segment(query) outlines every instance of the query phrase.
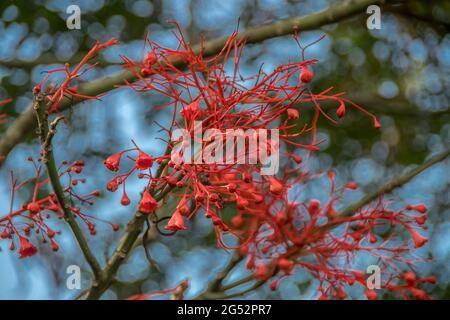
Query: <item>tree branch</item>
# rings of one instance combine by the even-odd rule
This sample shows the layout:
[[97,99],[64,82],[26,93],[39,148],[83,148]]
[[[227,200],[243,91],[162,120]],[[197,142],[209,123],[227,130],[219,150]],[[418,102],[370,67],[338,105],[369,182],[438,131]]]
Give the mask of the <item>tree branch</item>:
[[55,161],[51,142],[53,137],[56,132],[56,127],[61,118],[56,118],[49,126],[48,121],[48,109],[45,102],[45,97],[43,93],[37,93],[34,98],[33,105],[33,109],[35,112],[38,124],[38,134],[40,138],[43,154],[42,158],[47,170],[47,172],[50,182],[64,215],[66,221],[70,227],[86,260],[90,266],[93,272],[95,282],[100,277],[101,269],[100,265],[91,251],[86,239],[78,224],[75,220],[68,201],[64,194],[64,190],[60,182],[58,171]]
[[[48,53],[42,55],[35,59],[30,61],[28,60],[13,59],[9,60],[0,60],[0,65],[5,67],[14,68],[32,69],[34,67],[38,65],[65,64],[63,63],[75,64],[79,61],[85,56],[87,52],[78,53],[73,55],[70,59],[63,61],[59,60],[55,55]],[[97,57],[95,60],[91,61],[92,63],[96,61],[100,62],[103,65],[113,65],[118,63],[111,62],[106,60],[101,57]]]
[[383,195],[390,192],[394,189],[399,187],[405,184],[421,173],[435,164],[442,161],[450,155],[450,149],[447,149],[431,158],[419,166],[390,181],[377,190],[367,195],[357,202],[347,207],[340,212],[339,216],[343,217],[352,215],[359,209],[364,206]]
[[[347,1],[338,3],[324,10],[305,16],[292,18],[273,23],[251,28],[239,34],[237,39],[244,40],[248,43],[257,43],[268,39],[285,35],[292,33],[294,29],[301,31],[305,31],[315,29],[328,24],[334,23],[359,13],[363,13],[369,5],[376,4],[382,4],[385,0],[349,0]],[[37,125],[33,110],[30,106],[11,124],[0,141],[0,155],[6,157],[15,146],[23,141],[28,134]],[[117,85],[122,85],[125,81],[132,82],[136,80],[136,76],[132,72],[126,71],[119,74],[93,81],[89,83],[82,84],[77,88],[80,95],[96,96],[111,90]],[[203,50],[204,56],[209,56],[219,53],[229,37],[221,37],[204,43]],[[72,102],[68,99],[64,99],[58,106],[59,110],[62,111],[70,107]],[[200,45],[195,45],[192,49],[197,55],[200,51]],[[174,64],[181,67],[184,62],[178,61]],[[5,160],[0,158],[0,165]]]

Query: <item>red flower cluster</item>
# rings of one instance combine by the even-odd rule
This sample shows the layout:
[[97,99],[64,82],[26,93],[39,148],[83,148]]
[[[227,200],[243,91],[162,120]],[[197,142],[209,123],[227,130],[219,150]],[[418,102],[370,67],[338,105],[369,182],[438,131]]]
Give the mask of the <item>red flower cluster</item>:
[[[49,243],[53,251],[57,251],[60,248],[55,238],[61,231],[55,231],[49,224],[49,220],[54,216],[59,219],[63,219],[64,215],[60,205],[54,193],[50,193],[44,197],[40,196],[44,190],[42,189],[48,185],[48,180],[41,177],[40,157],[36,162],[33,158],[29,157],[28,160],[33,163],[36,170],[35,178],[31,181],[26,181],[19,184],[11,173],[11,197],[10,210],[8,214],[0,218],[0,239],[9,240],[10,244],[9,247],[11,251],[15,250],[18,244],[20,258],[32,256],[37,253],[37,247],[29,240],[32,234],[43,243]],[[77,185],[86,181],[82,178],[78,178],[78,175],[82,173],[84,167],[84,163],[81,159],[70,164],[64,161],[61,165],[59,172],[60,178],[67,180],[67,187],[64,188],[64,192],[70,198],[72,203],[77,202],[90,205],[93,204],[92,199],[100,195],[100,191],[94,191],[88,194],[78,194],[76,190]],[[17,191],[31,183],[35,184],[32,199],[25,203],[18,209],[14,209],[15,197]],[[85,223],[92,235],[96,235],[96,225],[92,220],[96,219],[82,212],[81,206],[72,205],[71,210],[74,215]],[[118,225],[111,224],[113,230],[118,230]]]
[[66,75],[66,79],[59,85],[49,86],[48,91],[50,108],[50,112],[58,112],[58,106],[66,95],[67,96],[82,100],[87,99],[100,99],[100,96],[90,96],[79,94],[77,87],[70,87],[72,82],[80,77],[86,72],[95,67],[99,63],[95,63],[89,66],[85,67],[94,56],[98,54],[101,50],[119,43],[116,39],[113,38],[103,43],[96,42],[94,46],[91,49],[75,67],[71,71],[67,62],[63,68],[56,69],[48,71],[48,75],[33,89],[34,93],[40,92],[51,74],[58,72],[64,72]]
[[[175,35],[180,40],[176,49],[170,49],[149,41],[150,50],[142,62],[137,63],[125,58],[125,67],[140,80],[127,86],[138,92],[153,91],[164,95],[171,101],[162,107],[173,106],[173,115],[170,127],[164,128],[170,140],[175,129],[184,128],[194,140],[195,121],[202,121],[202,132],[212,129],[222,133],[228,130],[254,130],[257,139],[261,142],[260,130],[278,129],[281,145],[267,138],[268,153],[279,152],[284,155],[282,172],[276,176],[264,176],[261,171],[262,160],[259,150],[245,151],[245,157],[256,159],[255,163],[216,164],[191,162],[176,163],[167,156],[151,157],[137,147],[114,154],[105,160],[105,167],[114,172],[120,171],[123,153],[138,152],[136,157],[127,156],[134,164],[130,171],[116,176],[107,185],[108,190],[114,191],[123,184],[123,205],[130,204],[125,189],[125,181],[137,170],[139,178],[149,180],[138,209],[145,214],[155,213],[159,203],[151,195],[161,191],[179,202],[165,229],[173,231],[186,230],[185,221],[200,213],[211,220],[220,246],[229,249],[222,238],[224,233],[233,235],[240,241],[239,250],[248,260],[247,266],[259,280],[272,280],[271,288],[276,289],[280,280],[292,273],[295,267],[306,269],[319,280],[321,297],[343,298],[347,296],[345,287],[357,283],[366,286],[364,275],[361,271],[348,269],[348,265],[358,252],[364,252],[378,257],[387,277],[381,287],[398,292],[408,290],[417,299],[417,281],[406,287],[394,283],[399,265],[412,265],[415,259],[407,258],[410,248],[406,242],[397,246],[393,240],[399,226],[409,232],[417,249],[427,242],[417,231],[425,222],[425,206],[410,206],[398,211],[391,211],[381,200],[346,217],[339,214],[336,205],[342,198],[344,191],[358,189],[357,183],[350,182],[341,187],[336,186],[334,172],[330,171],[328,177],[331,187],[326,204],[315,200],[303,202],[293,200],[293,192],[309,182],[314,175],[309,172],[301,157],[291,151],[293,146],[306,150],[309,158],[313,152],[319,150],[320,142],[316,140],[317,122],[321,115],[333,123],[338,121],[320,105],[325,100],[337,102],[336,118],[345,117],[347,105],[353,107],[371,117],[375,129],[381,127],[376,118],[358,105],[344,98],[342,93],[330,94],[331,88],[317,94],[311,92],[306,86],[314,77],[311,66],[318,61],[312,59],[280,65],[270,72],[261,69],[256,75],[244,78],[239,70],[244,44],[234,32],[219,54],[208,59],[203,56],[203,47],[197,55],[184,39],[181,31]],[[168,150],[179,153],[179,159],[184,158],[187,148],[180,139],[168,143]],[[164,175],[153,175],[151,169],[154,161],[165,168]],[[203,137],[200,142],[204,150],[211,146],[211,139]],[[225,218],[224,209],[232,207],[235,213],[231,219]],[[380,228],[388,228],[389,234],[383,237],[378,234]],[[180,61],[186,65],[186,72],[178,68]],[[369,299],[377,296],[371,291],[367,292]],[[313,115],[310,121],[306,115],[312,109]],[[299,45],[303,56],[306,48]],[[412,215],[410,211],[417,211],[420,215]]]
[[[104,160],[104,164],[107,169],[113,172],[119,171],[122,158],[124,154],[128,154],[126,159],[130,159],[133,163],[132,168],[127,172],[116,176],[107,183],[107,190],[114,193],[121,185],[123,192],[121,202],[122,205],[126,206],[130,204],[130,200],[126,192],[126,181],[133,173],[138,172],[138,177],[142,179],[146,178],[152,181],[152,175],[151,170],[154,161],[159,164],[164,160],[167,160],[170,156],[166,155],[154,158],[144,152],[135,144],[135,148],[125,150],[110,156]],[[157,203],[146,189],[138,209],[143,213],[150,214],[156,209]],[[137,156],[132,158],[129,154],[133,152],[137,152]]]
[[[337,189],[335,182],[335,173],[330,171],[328,177],[330,184],[329,199],[323,204],[313,199],[306,203],[297,202],[290,199],[288,192],[276,194],[270,191],[271,182],[255,181],[251,186],[241,185],[243,190],[253,189],[268,190],[264,195],[265,201],[242,209],[238,208],[237,214],[232,219],[233,226],[241,239],[245,239],[240,249],[241,253],[248,257],[247,268],[254,271],[255,279],[266,280],[272,279],[271,288],[276,289],[283,278],[292,274],[295,267],[299,267],[310,272],[319,282],[319,289],[322,298],[331,297],[342,299],[347,296],[345,286],[359,283],[366,288],[366,280],[363,272],[350,268],[352,260],[360,253],[364,252],[379,259],[379,266],[383,271],[385,281],[381,287],[393,291],[399,291],[402,286],[394,285],[394,280],[398,278],[398,267],[413,265],[415,258],[409,255],[411,248],[408,243],[398,244],[395,235],[399,232],[398,227],[403,228],[411,234],[414,248],[422,247],[427,241],[416,230],[424,227],[426,217],[422,214],[427,210],[423,205],[408,206],[398,211],[392,211],[380,200],[376,204],[361,209],[347,216],[339,215],[336,207],[346,190],[357,189],[356,183],[349,183]],[[309,177],[287,179],[285,183],[298,188],[310,181]],[[380,236],[380,230],[384,230],[389,234]],[[411,214],[411,210],[417,211],[419,215]],[[369,291],[370,298],[373,293]]]

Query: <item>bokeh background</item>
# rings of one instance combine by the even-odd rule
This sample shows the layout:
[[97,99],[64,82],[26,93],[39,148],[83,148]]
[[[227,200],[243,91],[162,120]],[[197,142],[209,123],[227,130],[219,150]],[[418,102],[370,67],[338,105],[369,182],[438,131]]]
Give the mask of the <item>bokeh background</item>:
[[[420,1],[410,0],[394,6],[391,1],[381,9],[381,30],[367,30],[365,13],[313,31],[299,33],[302,43],[309,43],[322,35],[327,36],[307,51],[307,56],[320,59],[314,70],[316,75],[312,87],[315,92],[333,86],[336,92],[345,91],[348,97],[377,115],[383,127],[378,131],[372,129],[368,120],[357,112],[348,110],[347,117],[337,127],[324,120],[319,121],[320,137],[327,141],[310,164],[311,170],[335,168],[340,182],[357,181],[362,188],[345,199],[346,203],[356,200],[406,169],[422,162],[450,145],[450,33],[450,3],[446,1]],[[120,53],[134,59],[142,59],[144,35],[149,32],[151,39],[167,46],[174,46],[173,27],[166,20],[177,20],[191,43],[197,43],[202,32],[207,40],[229,34],[239,25],[240,30],[290,17],[305,15],[325,8],[336,1],[319,0],[301,1],[275,0],[177,0],[73,1],[51,0],[16,1],[2,0],[0,4],[0,100],[11,96],[15,102],[3,108],[12,120],[30,104],[32,97],[31,88],[43,78],[45,71],[60,67],[65,61],[76,62],[97,40],[104,41],[112,37],[120,38],[121,44],[105,51],[98,57],[102,65],[85,75],[81,81],[87,81],[119,72]],[[165,99],[157,94],[137,94],[126,88],[112,91],[100,102],[88,101],[66,113],[70,124],[60,127],[55,143],[58,160],[86,159],[86,189],[103,188],[111,175],[102,165],[103,159],[110,154],[129,147],[131,138],[150,154],[159,154],[164,146],[154,137],[161,136],[154,121],[165,124],[170,110],[155,110]],[[208,222],[198,218],[190,224],[191,231],[171,237],[158,237],[148,246],[164,273],[151,272],[141,248],[137,248],[119,272],[119,281],[104,296],[107,300],[174,286],[189,277],[191,285],[186,297],[192,297],[201,292],[217,271],[226,264],[229,254],[217,248]],[[436,165],[386,197],[395,200],[393,207],[422,202],[430,208],[430,226],[426,233],[431,241],[417,253],[423,257],[433,256],[433,260],[416,266],[420,274],[436,274],[439,284],[430,288],[436,298],[450,298],[450,220],[449,159]],[[16,253],[9,253],[7,241],[0,241],[0,299],[67,299],[75,297],[79,292],[67,290],[66,285],[66,267],[75,263],[85,269],[81,255],[66,227],[60,223],[64,236],[60,237],[61,250],[54,255],[47,246],[41,246],[38,255],[30,259],[19,260]],[[299,60],[299,49],[290,35],[248,45],[241,67],[243,75],[256,73],[263,61],[268,69],[288,60]],[[38,155],[38,146],[31,134],[26,142],[16,147],[0,170],[0,215],[7,214],[9,203],[9,173],[12,169],[21,181],[32,177],[34,169],[23,160],[29,155]],[[265,286],[243,297],[255,299],[317,299],[316,284],[308,275],[300,270],[289,280],[282,282],[278,291],[272,292]],[[120,194],[105,193],[89,210],[91,214],[124,224],[133,214],[133,205],[124,208],[120,204]],[[106,226],[99,225],[98,235],[89,238],[96,254],[103,261],[112,250],[119,235]],[[66,26],[66,7],[75,3],[81,7],[81,30],[68,30]],[[305,199],[325,197],[323,184],[319,181],[310,186],[301,196]],[[142,183],[135,179],[126,186],[135,206]],[[373,262],[363,257],[355,262],[363,268]],[[17,200],[30,198],[31,190],[23,189]],[[363,298],[362,291],[355,290],[351,292],[351,298]],[[237,278],[245,271],[243,267],[230,277]],[[83,284],[88,285],[89,276],[83,273]],[[0,136],[6,127],[0,124]]]

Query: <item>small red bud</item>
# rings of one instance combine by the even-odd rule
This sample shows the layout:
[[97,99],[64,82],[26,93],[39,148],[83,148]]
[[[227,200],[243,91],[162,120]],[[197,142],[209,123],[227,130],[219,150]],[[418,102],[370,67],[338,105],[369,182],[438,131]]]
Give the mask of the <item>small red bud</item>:
[[314,74],[306,67],[302,67],[302,69],[300,77],[301,82],[306,83],[307,83],[311,82],[314,76]]

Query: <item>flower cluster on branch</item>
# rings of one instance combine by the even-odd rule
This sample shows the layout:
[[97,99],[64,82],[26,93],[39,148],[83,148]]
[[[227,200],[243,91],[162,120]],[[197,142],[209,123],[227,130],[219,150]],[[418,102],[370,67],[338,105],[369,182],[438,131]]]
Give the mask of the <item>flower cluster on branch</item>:
[[[49,243],[53,251],[58,251],[59,247],[57,241],[57,237],[61,232],[57,230],[57,227],[52,220],[63,219],[64,214],[60,204],[54,193],[47,191],[49,180],[42,175],[41,157],[35,160],[29,156],[28,161],[32,163],[36,172],[35,178],[19,183],[11,172],[11,200],[9,213],[0,218],[0,239],[9,240],[9,249],[12,251],[18,249],[20,258],[30,257],[37,253],[37,246],[30,240],[34,234],[36,240],[44,243]],[[96,190],[86,194],[80,194],[75,188],[80,184],[85,183],[85,178],[79,177],[83,170],[85,163],[81,160],[70,163],[63,161],[59,168],[59,177],[67,183],[64,189],[64,193],[68,196],[72,204],[70,209],[73,214],[87,226],[91,236],[96,234],[96,218],[86,213],[84,207],[87,205],[92,205],[95,198],[100,196],[100,191]],[[16,193],[32,186],[33,192],[31,199],[21,204],[20,208],[16,208]],[[104,221],[110,224],[113,230],[118,230],[120,226]]]
[[[434,281],[432,277],[400,284],[404,278],[401,268],[413,266],[416,260],[410,250],[422,247],[427,241],[417,230],[424,227],[426,208],[422,205],[410,205],[400,210],[393,211],[382,199],[347,216],[341,216],[335,206],[342,200],[344,191],[358,189],[357,184],[353,182],[337,187],[333,170],[327,173],[330,185],[329,197],[325,204],[313,199],[307,202],[294,200],[293,193],[310,182],[314,174],[308,170],[307,161],[319,150],[321,141],[317,140],[317,121],[321,117],[335,124],[345,115],[349,106],[368,115],[375,129],[381,127],[376,118],[360,106],[345,98],[342,93],[332,94],[332,87],[315,95],[306,85],[315,78],[310,66],[318,62],[314,59],[304,60],[304,52],[308,46],[302,47],[295,34],[294,38],[300,47],[301,61],[279,65],[268,73],[262,67],[256,75],[243,77],[239,69],[245,43],[232,34],[219,54],[208,58],[193,52],[180,31],[174,34],[178,40],[177,48],[169,49],[147,39],[149,50],[142,62],[136,62],[124,57],[124,67],[134,73],[139,81],[125,85],[138,92],[154,91],[165,95],[170,101],[162,107],[171,107],[174,113],[169,127],[161,127],[167,134],[169,147],[172,151],[171,159],[168,155],[153,157],[137,146],[112,155],[105,160],[105,166],[112,172],[120,172],[122,155],[133,152],[138,155],[126,157],[132,163],[130,171],[115,176],[108,184],[107,189],[114,192],[123,184],[122,205],[131,203],[125,191],[125,183],[132,173],[138,172],[138,177],[148,181],[138,208],[141,213],[157,215],[159,205],[152,196],[153,192],[168,190],[168,195],[163,202],[176,201],[177,205],[166,226],[166,230],[190,232],[185,223],[200,213],[210,220],[216,233],[219,247],[229,250],[237,249],[247,260],[247,267],[257,280],[271,281],[270,287],[275,290],[281,279],[292,274],[295,268],[307,269],[319,282],[319,296],[343,299],[347,296],[345,287],[357,283],[367,287],[363,271],[350,268],[358,253],[364,252],[377,258],[385,278],[381,286],[391,291],[419,299],[430,298],[417,286],[421,283]],[[230,130],[253,131],[254,138],[267,144],[268,153],[277,152],[283,155],[281,172],[276,175],[263,175],[261,169],[264,162],[259,149],[253,150],[245,149],[242,154],[231,154],[235,162],[210,163],[186,161],[197,156],[185,153],[192,151],[183,139],[173,139],[174,131],[181,128],[195,141],[196,126],[201,120],[203,133],[209,130],[224,133]],[[259,131],[273,128],[279,131],[280,143],[261,138]],[[158,177],[152,176],[152,163],[167,164],[165,175]],[[203,150],[211,149],[216,139],[202,136],[198,142]],[[324,101],[336,102],[335,117],[321,106]],[[225,243],[223,234],[233,235],[239,244],[233,247]],[[401,229],[405,229],[413,241],[413,247],[406,241],[400,242]],[[305,162],[293,148],[306,150],[307,158]],[[368,287],[366,293],[369,299],[376,298],[376,292]],[[226,208],[232,208],[233,215],[230,219],[224,213]],[[176,65],[181,60],[186,66],[186,70],[179,70]],[[314,116],[309,121],[306,115],[312,108]],[[255,162],[247,163],[238,160],[252,158]],[[247,144],[251,136],[243,136]],[[383,229],[386,235],[378,235]]]
[[[245,76],[240,71],[245,43],[236,32],[231,35],[220,52],[212,57],[205,57],[202,45],[199,53],[194,52],[177,25],[176,38],[179,44],[174,48],[167,48],[146,38],[146,53],[141,62],[123,56],[123,67],[134,74],[138,81],[122,85],[137,92],[156,92],[166,97],[168,102],[158,108],[171,108],[172,114],[168,127],[156,123],[166,135],[167,152],[161,155],[152,155],[135,143],[129,149],[119,150],[105,159],[103,165],[114,175],[105,186],[111,192],[122,191],[121,205],[129,206],[131,201],[126,188],[127,182],[134,177],[143,181],[145,188],[137,205],[137,214],[152,222],[168,221],[164,229],[173,233],[190,231],[188,222],[202,215],[211,221],[211,230],[215,231],[218,247],[227,250],[236,250],[243,259],[254,280],[270,284],[271,289],[276,290],[281,280],[293,274],[296,269],[307,270],[318,282],[318,298],[346,299],[348,287],[358,283],[364,288],[368,299],[377,299],[377,292],[368,287],[364,271],[357,268],[355,262],[361,253],[375,257],[383,271],[382,288],[406,298],[426,299],[431,297],[420,287],[426,283],[435,283],[434,276],[419,278],[414,271],[414,265],[418,260],[413,251],[428,241],[418,231],[426,228],[426,208],[423,204],[409,205],[397,210],[382,198],[346,214],[340,214],[344,193],[359,188],[353,181],[338,186],[334,170],[323,173],[312,172],[309,163],[321,146],[317,133],[318,121],[324,120],[337,125],[350,108],[365,114],[374,129],[381,128],[375,116],[340,93],[332,93],[333,87],[314,94],[308,84],[314,80],[313,65],[319,62],[315,59],[305,59],[305,50],[316,42],[302,46],[296,33],[294,37],[299,49],[299,59],[269,69],[263,65],[255,75]],[[35,179],[19,184],[11,174],[11,203],[9,213],[0,219],[0,239],[9,240],[11,250],[18,248],[21,259],[36,254],[37,248],[30,239],[33,232],[43,243],[50,243],[53,250],[58,250],[56,236],[60,233],[48,225],[53,216],[61,219],[69,214],[84,222],[92,235],[96,235],[95,218],[85,213],[81,205],[91,203],[101,192],[95,191],[82,196],[76,192],[76,186],[86,180],[78,177],[84,166],[82,159],[71,163],[63,162],[57,170],[58,179],[66,182],[63,192],[45,193],[42,189],[50,183],[56,191],[55,182],[42,176],[41,163],[45,163],[50,172],[51,139],[55,133],[58,120],[48,126],[48,116],[59,112],[58,106],[65,97],[81,100],[102,98],[80,94],[72,82],[97,65],[88,63],[101,50],[117,43],[114,38],[104,43],[97,43],[74,69],[66,64],[63,68],[52,70],[34,89],[34,95],[46,97],[36,105],[42,145],[41,159],[28,158],[36,170]],[[328,178],[329,188],[326,201],[302,200],[298,194],[316,178]],[[18,209],[14,207],[15,192],[31,183],[34,189],[32,198]],[[169,293],[181,298],[187,287],[187,281],[176,287],[133,298],[138,299]],[[101,281],[114,275],[103,273],[93,255],[88,249],[85,256],[93,267],[96,279]],[[264,168],[273,155],[282,155],[274,158],[279,171],[268,175]],[[57,71],[67,75],[61,84],[52,84],[47,80]],[[169,202],[177,204],[169,217],[160,214]],[[227,142],[227,152],[223,154],[223,140],[231,131],[234,135]],[[78,241],[82,250],[87,244],[77,228]],[[138,234],[129,226],[136,238],[130,240],[126,234],[124,244],[134,243]],[[117,232],[118,225],[107,222]],[[64,203],[65,197],[69,200],[70,209]],[[272,130],[276,131],[276,136],[266,134]],[[186,67],[182,71],[179,67],[180,61]],[[128,253],[119,250],[124,259]],[[144,224],[138,216],[134,221]],[[197,146],[192,154],[192,142]],[[97,283],[103,290],[106,285]]]

